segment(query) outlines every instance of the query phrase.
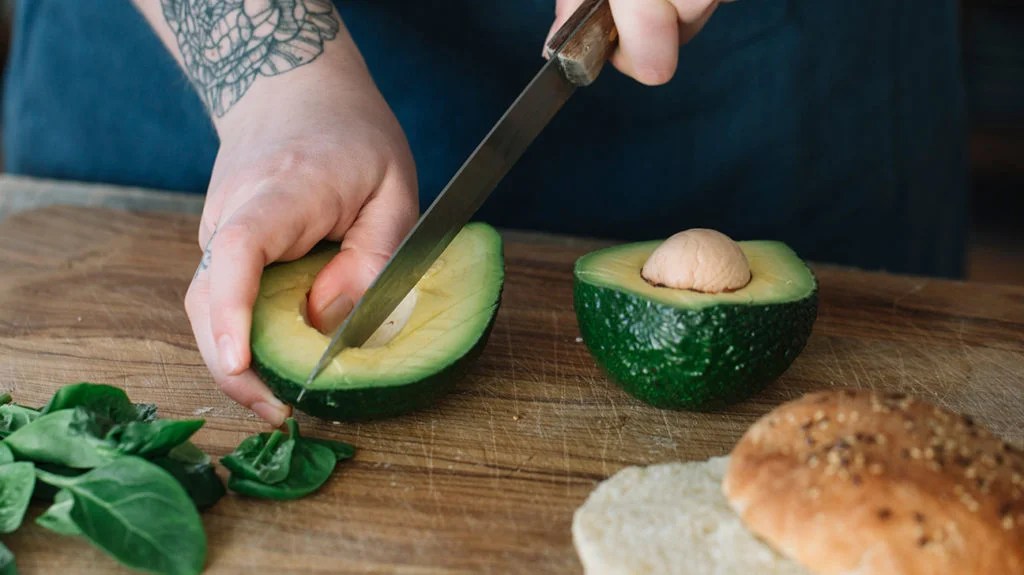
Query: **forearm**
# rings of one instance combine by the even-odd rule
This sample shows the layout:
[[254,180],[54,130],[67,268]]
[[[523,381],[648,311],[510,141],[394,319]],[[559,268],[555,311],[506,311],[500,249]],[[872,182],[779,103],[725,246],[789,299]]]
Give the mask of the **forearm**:
[[247,117],[269,114],[274,108],[301,106],[306,101],[346,90],[372,88],[372,83],[359,52],[329,0],[132,0],[178,62],[205,104],[219,132],[224,132]]

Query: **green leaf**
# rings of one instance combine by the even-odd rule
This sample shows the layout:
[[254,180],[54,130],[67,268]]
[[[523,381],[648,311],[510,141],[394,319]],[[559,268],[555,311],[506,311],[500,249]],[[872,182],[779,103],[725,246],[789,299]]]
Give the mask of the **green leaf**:
[[1,465],[13,462],[15,460],[13,453],[8,446],[4,443],[0,442],[0,465]]
[[226,491],[225,486],[215,470],[210,457],[190,442],[185,442],[172,450],[165,456],[155,458],[151,461],[169,472],[184,488],[200,511],[211,507],[225,495]]
[[337,461],[341,461],[349,459],[353,457],[355,453],[355,447],[349,444],[344,442],[324,439],[307,437],[302,437],[303,441],[314,442],[322,445],[331,449],[335,455]]
[[13,399],[11,393],[7,392],[1,395],[0,396],[0,405],[3,405],[11,403]]
[[[40,462],[35,462],[36,470],[69,477],[74,477],[85,473],[89,470],[68,467],[63,465]],[[35,488],[32,496],[35,501],[51,502],[58,493],[58,489],[42,481],[36,481]]]
[[35,482],[35,476],[34,465],[30,462],[19,462],[0,465],[0,533],[12,533],[20,526],[32,495]]
[[88,421],[90,415],[81,408],[74,408],[48,413],[20,428],[4,440],[17,458],[41,462],[54,463],[76,468],[88,468],[97,467],[108,462],[119,454],[106,442],[79,428],[82,421]]
[[15,558],[12,552],[4,545],[0,542],[0,575],[17,575],[17,571],[16,567]]
[[285,479],[289,473],[289,468],[295,444],[295,433],[285,434],[279,430],[275,430],[271,433],[262,433],[248,437],[231,453],[220,460],[221,464],[231,471],[233,476],[263,483],[276,483]]
[[40,471],[38,475],[41,480],[67,490],[74,500],[68,515],[85,537],[126,566],[155,573],[176,575],[201,573],[205,563],[207,548],[206,536],[197,510],[180,484],[168,473],[156,465],[134,456],[124,456],[78,477],[69,478]]
[[54,503],[41,515],[36,518],[36,523],[45,528],[62,535],[74,536],[83,534],[71,518],[70,513],[74,503],[73,495],[65,489],[62,489],[55,494]]
[[330,476],[336,464],[336,455],[330,448],[318,443],[300,439],[295,444],[290,464],[290,471],[285,479],[272,485],[233,474],[229,478],[228,487],[235,492],[252,497],[282,500],[296,499],[309,495],[321,487]]
[[157,408],[156,404],[146,403],[136,403],[134,405],[136,409],[136,421],[147,422],[155,421],[157,418]]
[[41,412],[45,414],[61,410],[81,407],[89,410],[113,423],[117,423],[138,420],[138,410],[132,403],[123,389],[111,385],[83,382],[64,386],[58,390]]
[[0,438],[6,437],[15,431],[27,425],[39,417],[40,413],[36,410],[14,404],[9,403],[0,406]]
[[117,450],[123,453],[151,457],[162,456],[187,440],[204,425],[204,420],[157,420],[149,422],[131,422],[114,426],[106,436],[107,440],[115,444]]

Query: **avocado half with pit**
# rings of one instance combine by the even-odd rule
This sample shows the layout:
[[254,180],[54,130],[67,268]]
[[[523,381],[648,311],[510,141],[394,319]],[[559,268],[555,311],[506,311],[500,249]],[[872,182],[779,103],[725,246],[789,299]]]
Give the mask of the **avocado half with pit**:
[[499,305],[504,279],[503,247],[500,235],[487,224],[475,222],[465,226],[390,317],[362,347],[343,349],[309,386],[305,383],[330,339],[310,325],[305,314],[307,295],[317,274],[339,250],[337,243],[324,246],[295,261],[268,266],[264,271],[254,309],[251,336],[252,364],[257,373],[278,397],[310,415],[332,420],[357,421],[395,416],[428,406],[449,392],[484,347]]
[[774,241],[752,241],[736,242],[749,264],[749,282],[736,290],[708,293],[651,284],[640,273],[662,241],[631,243],[593,252],[577,260],[574,270],[574,305],[583,340],[607,376],[634,397],[660,408],[710,411],[751,397],[784,372],[804,348],[817,315],[817,281],[810,269],[786,244]]

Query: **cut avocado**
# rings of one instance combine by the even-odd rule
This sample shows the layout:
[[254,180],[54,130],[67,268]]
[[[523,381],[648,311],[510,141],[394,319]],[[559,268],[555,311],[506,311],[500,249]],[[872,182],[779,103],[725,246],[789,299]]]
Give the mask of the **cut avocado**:
[[254,308],[251,342],[254,369],[278,397],[311,415],[333,420],[365,420],[394,416],[424,407],[448,392],[485,343],[500,301],[504,277],[502,237],[491,227],[482,223],[470,223],[462,229],[390,319],[405,323],[397,332],[386,323],[365,346],[343,350],[307,388],[305,382],[330,339],[309,325],[305,315],[306,297],[316,275],[338,251],[338,244],[323,247],[294,262],[270,265],[265,269]]
[[711,294],[649,285],[641,276],[641,267],[661,242],[655,240],[612,247],[585,255],[576,262],[574,273],[574,305],[582,337],[594,357],[610,379],[637,398],[658,407],[701,411],[714,409],[746,399],[783,373],[804,348],[817,314],[817,282],[811,270],[786,244],[772,241],[738,242],[751,267],[751,282],[736,291]]

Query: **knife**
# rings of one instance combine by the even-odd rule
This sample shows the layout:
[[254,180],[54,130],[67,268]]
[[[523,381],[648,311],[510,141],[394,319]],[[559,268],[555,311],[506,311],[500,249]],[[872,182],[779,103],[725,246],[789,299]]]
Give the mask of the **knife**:
[[390,315],[474,214],[526,149],[578,87],[588,85],[596,79],[617,41],[617,32],[607,0],[586,0],[556,32],[543,48],[548,60],[499,120],[429,207],[337,330],[306,382],[307,387],[342,349],[361,346]]

